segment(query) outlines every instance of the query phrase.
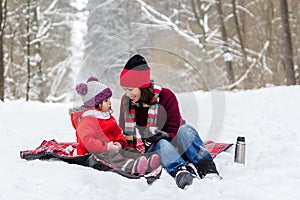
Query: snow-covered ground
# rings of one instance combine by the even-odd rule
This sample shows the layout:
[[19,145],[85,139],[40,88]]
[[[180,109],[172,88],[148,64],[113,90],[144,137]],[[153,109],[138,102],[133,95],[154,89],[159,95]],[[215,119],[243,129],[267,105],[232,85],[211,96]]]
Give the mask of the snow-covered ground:
[[[19,151],[37,147],[45,139],[55,139],[60,142],[75,141],[74,131],[69,120],[68,109],[73,104],[45,104],[37,102],[31,102],[17,101],[0,103],[0,131],[1,135],[0,146],[1,155],[0,176],[0,200],[15,200],[19,199],[28,200],[61,200],[71,199],[75,200],[124,199],[199,199],[203,200],[228,199],[261,199],[266,200],[299,199],[300,195],[298,188],[300,184],[300,96],[300,87],[276,87],[249,91],[225,92],[225,117],[219,137],[220,142],[235,143],[236,137],[240,135],[246,137],[246,165],[244,166],[233,162],[233,147],[231,152],[219,154],[215,159],[219,171],[224,180],[214,180],[210,179],[194,180],[193,184],[185,190],[179,189],[172,178],[164,171],[160,179],[148,186],[144,179],[135,180],[127,179],[116,174],[108,172],[101,172],[93,169],[75,165],[71,165],[60,161],[43,161],[39,160],[29,161],[24,160],[19,157]],[[196,92],[194,96],[198,97],[199,111],[187,114],[184,118],[192,122],[196,119],[200,121],[195,125],[204,137],[210,126],[212,113],[211,104],[211,96],[206,92]],[[186,98],[184,102],[180,103],[186,107],[195,105]],[[117,111],[119,101],[115,100],[113,106]]]

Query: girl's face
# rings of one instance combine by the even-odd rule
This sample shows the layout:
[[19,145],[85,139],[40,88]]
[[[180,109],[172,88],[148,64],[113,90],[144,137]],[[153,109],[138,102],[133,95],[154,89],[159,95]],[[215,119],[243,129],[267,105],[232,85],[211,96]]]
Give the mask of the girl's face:
[[141,90],[138,88],[125,88],[127,87],[123,88],[125,92],[125,95],[130,98],[133,102],[136,102],[140,100],[141,96]]
[[100,104],[99,105],[99,109],[103,112],[109,112],[111,109],[111,101],[109,97],[108,99],[106,99]]

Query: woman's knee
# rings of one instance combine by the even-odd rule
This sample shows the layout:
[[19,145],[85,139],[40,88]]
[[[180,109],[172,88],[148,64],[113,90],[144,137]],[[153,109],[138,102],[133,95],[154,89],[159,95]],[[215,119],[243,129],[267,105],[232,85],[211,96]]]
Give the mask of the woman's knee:
[[155,149],[161,152],[162,153],[172,152],[176,150],[174,146],[169,141],[165,139],[162,139],[158,141],[155,145]]
[[155,146],[159,148],[164,147],[168,147],[166,146],[172,145],[168,140],[164,139],[161,139],[157,142],[156,142]]
[[178,129],[177,137],[179,138],[192,137],[196,135],[198,135],[198,133],[196,129],[189,125],[185,125],[187,124],[180,126],[179,131]]

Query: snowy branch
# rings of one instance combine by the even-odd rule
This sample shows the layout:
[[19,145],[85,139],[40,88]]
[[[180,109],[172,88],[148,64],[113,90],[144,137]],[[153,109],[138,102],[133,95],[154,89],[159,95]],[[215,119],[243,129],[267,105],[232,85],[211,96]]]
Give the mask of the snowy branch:
[[188,34],[184,31],[182,30],[168,17],[167,16],[160,13],[156,10],[141,0],[136,0],[141,6],[142,11],[143,11],[147,18],[148,19],[152,22],[159,25],[165,26],[170,28],[178,34],[186,39],[186,40],[191,42],[197,46],[201,49],[203,49],[203,45],[199,43],[198,39]]
[[44,12],[45,13],[47,13],[53,11],[55,8],[56,10],[56,5],[58,0],[54,0],[51,4]]
[[[262,58],[265,54],[266,53],[269,46],[269,41],[267,41],[259,54],[257,59],[253,58],[251,65],[249,67],[243,75],[235,82],[229,85],[223,87],[223,89],[231,89],[237,86],[247,78],[251,71],[254,67]],[[265,66],[263,65],[266,70],[267,71],[272,74],[272,71]]]
[[253,59],[253,61],[249,67],[243,75],[235,82],[229,85],[223,87],[222,89],[231,89],[237,86],[246,79],[251,71],[254,67],[256,65],[257,61],[256,59]]

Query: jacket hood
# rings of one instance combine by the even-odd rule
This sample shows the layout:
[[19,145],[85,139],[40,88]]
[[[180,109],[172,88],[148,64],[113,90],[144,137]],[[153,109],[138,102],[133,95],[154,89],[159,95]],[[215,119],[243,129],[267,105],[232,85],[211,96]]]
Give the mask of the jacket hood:
[[91,110],[92,112],[93,110],[96,111],[98,110],[94,108],[87,108],[85,109],[71,113],[70,116],[71,114],[71,120],[72,124],[75,129],[77,128],[78,124],[80,121],[84,116],[83,114],[87,111]]
[[71,121],[74,128],[76,129],[77,126],[80,121],[83,117],[90,116],[100,119],[109,119],[110,117],[110,112],[104,113],[95,108],[86,108],[86,109],[79,111],[71,113]]

